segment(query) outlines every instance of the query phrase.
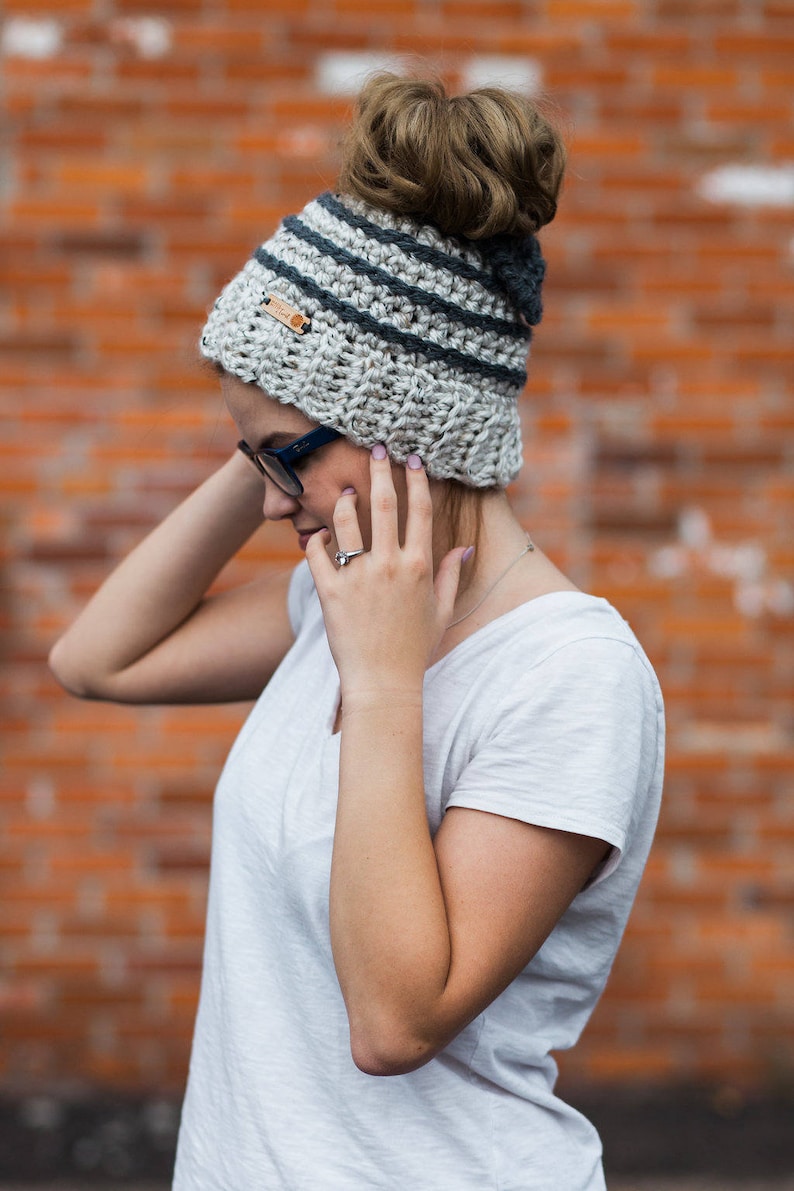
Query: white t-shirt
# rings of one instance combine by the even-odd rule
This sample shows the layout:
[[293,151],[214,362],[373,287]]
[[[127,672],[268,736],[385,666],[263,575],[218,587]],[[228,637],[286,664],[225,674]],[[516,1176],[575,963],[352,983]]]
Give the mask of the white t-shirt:
[[577,897],[523,973],[435,1059],[414,1073],[389,1077],[363,1075],[351,1061],[347,1018],[333,963],[329,937],[328,888],[338,782],[339,736],[332,733],[340,689],[316,593],[305,561],[295,569],[288,602],[297,640],[254,708],[230,753],[216,792],[203,979],[176,1162],[174,1191],[596,1191],[604,1187],[599,1137],[591,1124],[552,1093],[557,1069],[548,1052],[573,1046],[604,987],[648,853],[658,812],[663,766],[663,707],[655,675],[627,624],[606,601],[574,591],[541,596],[501,616],[467,638],[428,671],[425,683],[424,766],[428,819],[435,832],[447,806],[464,806],[597,837],[613,846],[598,877]]

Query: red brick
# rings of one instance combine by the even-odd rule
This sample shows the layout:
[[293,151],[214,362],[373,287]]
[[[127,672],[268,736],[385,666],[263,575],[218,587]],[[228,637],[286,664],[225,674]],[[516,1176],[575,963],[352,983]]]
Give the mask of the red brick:
[[717,31],[713,43],[715,52],[721,60],[726,61],[732,58],[746,67],[748,63],[755,62],[768,63],[770,59],[779,58],[790,62],[794,53],[794,34],[790,28],[785,32],[769,30],[759,30],[742,27],[723,32]]
[[246,22],[240,20],[233,22],[203,22],[199,24],[192,21],[177,23],[173,29],[173,48],[178,54],[180,50],[207,51],[216,59],[237,58],[241,53],[243,57],[258,56],[261,62],[265,50],[275,37],[268,23],[258,20]]
[[89,83],[95,71],[95,65],[90,56],[71,53],[69,58],[59,57],[38,61],[27,58],[16,58],[9,55],[4,55],[4,83],[8,92],[7,102],[9,111],[32,111],[38,108],[41,98],[41,87],[45,84],[50,92],[56,85],[71,86],[82,83]]
[[199,14],[203,7],[202,0],[115,0],[115,10],[117,14],[122,16],[153,15],[158,17],[171,16],[181,16],[185,14]]
[[[573,159],[587,162],[596,161],[600,162],[606,158],[620,161],[628,157],[632,158],[637,157],[641,159],[647,148],[647,142],[643,133],[634,131],[615,132],[605,131],[589,133],[585,131],[577,132],[570,142],[570,148]],[[602,211],[601,214],[608,215],[609,211]]]
[[9,207],[9,215],[21,227],[29,226],[82,227],[93,227],[99,222],[99,207],[95,202],[83,200],[79,201],[72,200],[28,197],[11,203]]
[[612,54],[625,55],[632,59],[639,57],[644,59],[657,57],[679,59],[687,56],[693,47],[695,35],[684,27],[669,28],[659,25],[643,28],[637,25],[626,25],[613,27],[605,26],[602,32],[602,38],[605,46]]
[[[788,94],[790,90],[790,72],[785,65],[778,65],[769,66],[764,62],[758,73],[760,84],[765,91],[781,89]],[[783,7],[788,8],[788,0],[783,0]]]
[[790,119],[790,107],[782,101],[774,105],[768,99],[753,101],[721,98],[708,105],[705,114],[707,119],[713,122],[725,122],[733,125],[747,123],[756,129],[762,125],[767,126],[776,123],[787,126]]
[[621,1051],[611,1046],[602,1050],[595,1048],[587,1055],[586,1071],[589,1078],[597,1082],[622,1082],[633,1079],[647,1081],[659,1080],[663,1082],[673,1076],[676,1065],[668,1047],[660,1046],[654,1048],[646,1047]]
[[[630,105],[631,120],[660,128],[671,129],[680,125],[685,119],[685,96],[672,92],[655,92],[649,96],[638,97],[632,91],[626,95],[606,90],[598,97],[597,105],[600,117],[605,122],[623,121]],[[602,185],[606,185],[609,180],[606,176],[602,181]]]
[[721,21],[730,22],[739,16],[741,11],[740,0],[698,0],[698,7],[696,11],[683,0],[657,0],[656,9],[661,20],[672,20],[679,23],[690,21],[694,18],[704,20],[712,20],[716,18]]
[[696,89],[700,92],[708,92],[713,89],[722,93],[734,90],[738,82],[738,74],[736,70],[722,65],[706,64],[701,62],[685,63],[678,62],[661,64],[653,69],[652,82],[655,87],[670,87],[676,89]]
[[[644,194],[662,196],[667,192],[678,193],[688,193],[689,180],[675,171],[669,169],[658,171],[648,168],[627,171],[613,168],[598,181],[601,189],[608,192],[625,193],[639,192]],[[636,106],[633,102],[632,111],[637,119],[644,118],[636,110]]]
[[57,184],[68,189],[78,189],[84,192],[89,191],[92,195],[140,193],[148,188],[150,181],[149,171],[139,164],[100,163],[92,159],[81,161],[72,159],[55,168],[54,174]]
[[[224,189],[242,193],[255,189],[259,179],[259,172],[251,165],[245,168],[232,168],[200,163],[191,163],[177,164],[171,174],[171,184],[178,193],[203,194],[216,198],[219,192]],[[270,147],[275,149],[276,135],[271,133]],[[248,148],[238,137],[234,143],[241,148]]]
[[[301,23],[298,19],[314,5],[314,0],[269,0],[268,10],[269,14],[287,16],[295,20],[297,27],[291,34],[295,38],[299,32]],[[230,15],[241,13],[249,13],[260,18],[262,12],[260,0],[225,0],[224,7]]]
[[197,940],[187,944],[181,942],[178,947],[171,940],[164,952],[156,954],[132,953],[128,961],[129,972],[136,974],[144,974],[159,973],[183,977],[192,973],[198,974],[201,968],[202,948],[201,942]]
[[247,117],[251,109],[249,101],[244,98],[222,93],[218,95],[205,97],[186,94],[170,100],[164,108],[165,114],[183,125],[195,121],[198,126],[210,119],[214,122],[232,121],[235,125]]
[[28,16],[35,14],[45,16],[59,15],[90,14],[94,7],[93,0],[6,0],[5,11],[9,14],[20,13]]
[[[123,61],[117,61],[115,65],[115,73],[120,82],[161,84],[163,69],[162,62],[157,59],[130,58]],[[201,62],[192,57],[186,58],[176,53],[169,53],[168,60],[169,78],[173,84],[190,85],[198,85],[201,77]]]
[[[380,22],[383,18],[392,19],[397,18],[401,21],[407,21],[418,15],[421,7],[420,0],[380,0],[375,11],[368,0],[333,0],[333,6],[340,17],[364,17],[370,20],[376,19]],[[461,13],[461,0],[442,0],[442,18],[447,19],[451,17],[459,19],[479,15],[476,4],[464,5]],[[520,0],[493,0],[493,19],[517,17],[520,13]]]
[[622,332],[633,336],[637,330],[644,328],[665,329],[669,330],[674,312],[671,308],[666,309],[657,302],[643,304],[635,300],[630,302],[611,302],[601,299],[588,312],[586,320],[589,329],[599,333],[608,333]]
[[630,19],[637,15],[637,0],[545,0],[546,13],[551,22],[558,21],[598,19],[599,20]]

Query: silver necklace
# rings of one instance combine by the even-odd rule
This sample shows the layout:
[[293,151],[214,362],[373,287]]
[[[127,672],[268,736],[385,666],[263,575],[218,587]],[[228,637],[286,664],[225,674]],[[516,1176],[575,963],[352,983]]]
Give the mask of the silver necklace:
[[514,566],[528,553],[534,551],[535,547],[531,540],[527,539],[527,544],[522,550],[520,554],[511,562],[486,591],[479,601],[467,612],[447,626],[448,630],[457,625],[477,611],[496,587]]

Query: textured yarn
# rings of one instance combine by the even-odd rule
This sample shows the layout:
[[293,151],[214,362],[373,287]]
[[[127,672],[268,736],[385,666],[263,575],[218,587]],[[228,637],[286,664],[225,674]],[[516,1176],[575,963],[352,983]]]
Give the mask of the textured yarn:
[[[307,205],[299,216],[288,216],[223,290],[208,318],[201,341],[201,353],[241,380],[257,384],[270,396],[367,448],[382,441],[394,461],[404,463],[409,454],[419,454],[432,478],[457,480],[474,487],[504,486],[516,476],[523,460],[517,399],[525,383],[531,328],[542,316],[540,293],[545,267],[536,238],[511,242],[502,237],[476,242],[441,235],[434,227],[391,214],[354,198],[326,193]],[[304,316],[308,324],[300,335],[266,311],[271,293]]]

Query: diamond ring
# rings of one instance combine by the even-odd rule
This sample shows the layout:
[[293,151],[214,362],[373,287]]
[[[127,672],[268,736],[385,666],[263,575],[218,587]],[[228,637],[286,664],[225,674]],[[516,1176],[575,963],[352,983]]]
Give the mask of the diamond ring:
[[336,562],[341,566],[347,565],[350,560],[366,552],[362,549],[348,551],[340,550],[336,552],[335,557]]

